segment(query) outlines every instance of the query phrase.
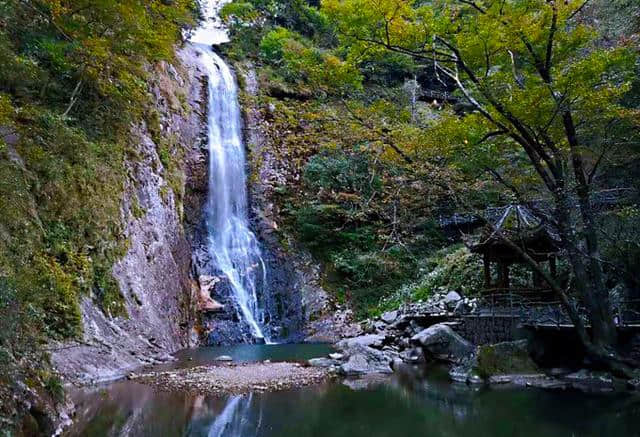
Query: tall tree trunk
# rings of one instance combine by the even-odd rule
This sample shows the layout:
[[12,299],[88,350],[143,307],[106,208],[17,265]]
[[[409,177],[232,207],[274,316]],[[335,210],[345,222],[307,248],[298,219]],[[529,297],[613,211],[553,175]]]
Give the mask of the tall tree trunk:
[[[576,186],[575,190],[582,222],[582,231],[584,244],[576,247],[575,259],[580,259],[584,270],[587,289],[582,290],[585,297],[589,296],[588,300],[591,304],[589,310],[593,332],[593,344],[613,351],[617,346],[617,332],[612,315],[609,292],[606,286],[599,249],[598,234],[593,208],[590,185],[587,179],[579,144],[571,112],[568,110],[563,113],[563,123],[570,150],[571,162],[574,172]],[[580,249],[584,250],[584,254],[579,253]]]

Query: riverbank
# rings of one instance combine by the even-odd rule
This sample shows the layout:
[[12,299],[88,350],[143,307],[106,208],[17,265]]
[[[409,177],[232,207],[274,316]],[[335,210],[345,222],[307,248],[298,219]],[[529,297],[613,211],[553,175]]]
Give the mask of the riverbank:
[[327,368],[307,367],[299,363],[287,362],[280,362],[274,363],[267,361],[254,363],[228,363],[171,370],[158,372],[134,373],[128,375],[128,379],[155,387],[162,390],[206,394],[234,394],[252,392],[275,391],[288,389],[322,383],[331,378],[332,373]]

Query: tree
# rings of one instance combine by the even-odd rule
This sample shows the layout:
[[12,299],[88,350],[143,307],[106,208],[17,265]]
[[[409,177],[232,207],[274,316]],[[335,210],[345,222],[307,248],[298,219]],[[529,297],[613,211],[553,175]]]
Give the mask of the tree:
[[[343,50],[348,50],[351,59],[361,59],[384,52],[401,54],[411,58],[438,78],[443,87],[455,90],[467,104],[467,112],[461,117],[454,115],[442,118],[433,131],[446,133],[439,139],[452,142],[445,147],[484,158],[477,160],[520,201],[526,203],[545,197],[554,206],[551,214],[537,213],[558,232],[572,271],[571,291],[578,295],[586,307],[592,329],[588,330],[565,289],[553,280],[534,260],[522,253],[534,270],[544,276],[561,300],[587,352],[594,361],[628,377],[635,364],[620,355],[605,274],[606,261],[601,254],[602,240],[595,203],[598,188],[607,187],[605,163],[615,157],[629,155],[633,143],[632,128],[638,121],[638,111],[621,105],[621,98],[629,91],[637,55],[622,41],[613,47],[602,43],[583,12],[588,1],[512,0],[438,0],[417,2],[402,0],[324,0],[323,8],[338,30]],[[497,162],[496,157],[502,158],[501,167],[489,165]],[[510,172],[509,166],[518,166],[518,171]]]

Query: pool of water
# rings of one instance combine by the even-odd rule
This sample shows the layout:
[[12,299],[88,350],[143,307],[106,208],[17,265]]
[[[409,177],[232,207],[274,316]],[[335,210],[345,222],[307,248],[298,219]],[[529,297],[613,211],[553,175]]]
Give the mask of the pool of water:
[[319,343],[315,344],[270,344],[258,345],[242,344],[229,346],[209,347],[203,347],[183,350],[174,354],[178,361],[168,363],[158,366],[159,370],[200,366],[215,363],[216,358],[223,355],[231,356],[234,362],[252,362],[269,360],[273,362],[284,361],[301,361],[313,358],[326,356],[333,351],[332,345]]
[[[337,382],[279,392],[216,396],[160,392],[150,387],[127,381],[120,381],[104,387],[75,393],[77,412],[74,425],[66,434],[70,436],[127,436],[292,437],[339,436],[352,437],[400,437],[404,436],[447,437],[551,437],[640,436],[640,397],[622,394],[591,395],[571,391],[549,392],[536,389],[488,389],[449,383],[442,373],[436,371],[419,381],[396,376],[372,385],[363,384],[357,381]],[[264,357],[259,351],[250,352],[242,348],[230,348],[226,353],[251,360],[256,356]]]

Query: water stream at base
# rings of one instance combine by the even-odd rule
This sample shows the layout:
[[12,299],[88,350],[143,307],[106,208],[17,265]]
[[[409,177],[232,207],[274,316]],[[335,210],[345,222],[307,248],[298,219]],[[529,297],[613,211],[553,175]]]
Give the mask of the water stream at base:
[[191,42],[201,52],[201,62],[208,74],[208,113],[209,187],[206,208],[207,213],[208,249],[217,267],[228,280],[241,317],[250,326],[252,337],[270,342],[264,327],[264,309],[260,307],[258,295],[266,286],[266,267],[262,257],[259,242],[249,227],[247,208],[247,195],[244,145],[242,141],[241,118],[235,78],[224,60],[213,51],[212,46],[228,41],[226,33],[219,21],[218,12],[224,1],[214,0],[204,0],[200,3],[206,19],[190,38]]

